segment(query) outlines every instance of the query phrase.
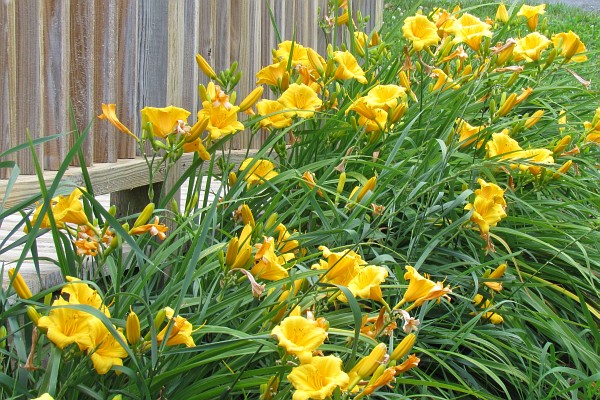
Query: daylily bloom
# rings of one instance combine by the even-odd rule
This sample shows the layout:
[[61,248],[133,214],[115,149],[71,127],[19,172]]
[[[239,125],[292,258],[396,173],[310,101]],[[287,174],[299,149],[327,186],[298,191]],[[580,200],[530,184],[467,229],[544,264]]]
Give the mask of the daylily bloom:
[[165,336],[170,325],[170,334],[166,341],[166,346],[172,346],[180,344],[184,344],[188,347],[192,347],[195,346],[194,340],[191,336],[193,329],[192,324],[183,317],[179,316],[174,317],[174,310],[168,306],[164,308],[165,315],[170,322],[157,334],[157,342],[160,343],[165,339]]
[[337,68],[335,71],[335,78],[342,80],[355,79],[359,82],[365,84],[367,83],[364,70],[359,66],[357,60],[350,52],[346,51],[334,51],[334,59],[337,64]]
[[178,125],[180,120],[186,121],[191,112],[184,109],[172,106],[162,108],[150,107],[146,107],[141,110],[142,121],[142,125],[145,129],[147,123],[150,123],[155,137],[165,138],[169,134],[173,132]]
[[426,47],[437,45],[441,39],[438,35],[436,25],[423,15],[417,15],[406,18],[402,27],[403,35],[405,38],[412,42],[413,47],[415,51],[420,51]]
[[[75,188],[68,197],[59,196],[52,199],[50,209],[53,214],[54,220],[58,229],[64,228],[66,223],[70,223],[78,225],[88,225],[88,219],[83,210],[83,205],[81,202],[82,192],[80,188]],[[32,225],[35,224],[43,206],[43,204],[38,206],[34,212],[31,222]],[[44,214],[40,228],[50,228],[50,220],[48,216]],[[24,228],[25,232],[27,232],[27,228]]]
[[414,267],[408,265],[404,267],[407,271],[404,276],[404,279],[409,281],[408,287],[402,299],[393,309],[399,309],[405,302],[414,302],[407,310],[407,311],[414,307],[418,307],[428,300],[438,299],[442,297],[448,297],[452,292],[449,286],[444,287],[443,282],[435,282],[430,280],[428,274],[420,275]]
[[453,41],[454,44],[462,43],[466,43],[469,47],[475,51],[479,51],[483,37],[492,37],[493,35],[490,29],[490,25],[482,21],[478,18],[470,14],[465,13],[453,24],[451,30],[455,37]]
[[283,266],[288,260],[293,258],[293,254],[287,253],[279,257],[275,253],[274,237],[265,237],[262,244],[256,244],[255,246],[258,250],[255,256],[255,264],[250,271],[255,278],[274,281],[283,279],[289,276],[288,272]]
[[281,102],[273,100],[263,99],[256,104],[256,107],[258,115],[266,117],[259,121],[260,127],[278,129],[285,128],[291,125],[294,121],[283,111],[287,109]]
[[248,188],[249,187],[255,184],[260,184],[275,177],[279,174],[274,170],[275,166],[271,161],[265,159],[261,159],[254,161],[255,160],[252,158],[245,159],[240,166],[239,170],[243,171],[250,167],[250,170],[244,175],[244,179],[247,183]]
[[91,314],[69,308],[61,307],[62,306],[68,306],[73,304],[61,298],[57,298],[53,303],[48,316],[42,316],[38,321],[38,327],[46,329],[48,339],[61,349],[63,349],[75,342],[82,351],[92,346],[88,322],[89,318],[95,318]]
[[[507,269],[507,265],[508,264],[504,263],[499,266],[492,272],[484,276],[484,278],[489,279],[501,279]],[[486,281],[483,283],[492,290],[498,292],[499,292],[503,289],[502,282]]]
[[106,104],[102,103],[101,108],[102,106],[102,114],[97,117],[100,119],[106,119],[114,126],[119,130],[129,135],[137,141],[140,139],[134,134],[124,125],[120,121],[116,115],[116,104]]
[[[539,164],[554,164],[553,152],[551,150],[543,148],[537,148],[539,149],[534,149],[522,150],[514,153],[508,158],[513,159],[522,159],[522,160]],[[537,175],[541,172],[542,167],[538,165],[533,165],[526,163],[521,163],[517,164],[511,164],[511,168],[515,169],[517,167],[522,171],[530,171],[533,175]]]
[[510,158],[517,152],[522,150],[522,149],[516,140],[512,138],[507,134],[503,132],[492,134],[492,139],[486,143],[486,158],[500,157],[501,161]]
[[300,245],[298,240],[290,239],[291,235],[287,229],[286,226],[280,223],[275,229],[275,232],[278,232],[278,236],[276,240],[276,244],[277,250],[281,253],[286,253],[295,252],[300,249]]
[[415,318],[410,316],[410,315],[406,310],[400,309],[399,310],[400,314],[401,314],[404,321],[402,328],[405,333],[409,334],[413,331],[417,331],[420,324],[419,320]]
[[309,66],[310,64],[307,53],[307,50],[308,49],[296,42],[289,41],[285,41],[278,44],[278,49],[274,51],[274,55],[273,59],[273,63],[282,62],[288,63],[291,57],[291,65],[294,66],[300,64],[305,66]]
[[480,148],[483,142],[483,138],[479,134],[482,130],[486,128],[486,125],[476,126],[472,126],[466,121],[460,118],[456,120],[457,125],[456,132],[459,136],[459,144],[461,148],[467,147],[477,141],[476,147]]
[[600,145],[600,107],[597,108],[594,116],[592,122],[586,121],[584,123],[584,127],[587,133],[586,142],[594,143]]
[[[302,176],[302,181],[311,189],[313,189],[316,185],[314,173],[310,171],[305,171]],[[318,189],[317,188],[317,193],[319,196],[323,196],[322,190]]]
[[[93,318],[88,321],[89,333],[91,340],[91,346],[87,349],[93,364],[98,374],[105,374],[115,365],[123,366],[122,359],[127,356],[127,352],[106,327],[102,321],[96,318]],[[120,330],[116,330],[118,334],[124,342],[125,338]]]
[[499,221],[507,216],[505,210],[507,206],[504,196],[504,191],[497,185],[493,183],[488,183],[484,180],[480,178],[478,181],[480,189],[475,190],[476,197],[474,202],[466,205],[464,210],[473,210],[470,220],[478,225],[480,230],[481,236],[487,238],[491,226],[496,226]]
[[243,125],[237,118],[237,112],[239,111],[239,107],[235,106],[230,106],[229,110],[224,104],[218,103],[215,107],[215,104],[208,101],[203,101],[202,104],[203,108],[198,112],[198,121],[204,118],[208,118],[209,122],[206,128],[209,132],[211,140],[217,140],[223,137],[244,129]]
[[[388,275],[387,269],[383,267],[371,265],[367,265],[359,270],[358,272],[347,285],[354,296],[357,296],[363,299],[369,299],[384,303],[384,302],[380,285],[384,282]],[[339,296],[341,301],[347,301],[345,296],[343,294]]]
[[581,62],[587,61],[588,57],[584,54],[580,54],[586,52],[586,48],[584,44],[576,33],[570,31],[567,33],[560,33],[553,36],[552,40],[554,47],[560,50],[560,54],[568,61]]
[[536,6],[522,5],[517,15],[518,16],[522,16],[526,18],[528,27],[530,31],[534,31],[537,27],[539,18],[539,15],[545,14],[545,10],[546,4],[541,4]]
[[65,285],[61,291],[61,294],[68,294],[68,300],[69,304],[85,304],[99,310],[108,317],[110,317],[110,313],[103,300],[96,290],[92,288],[86,283],[79,280],[78,278],[67,276],[66,278],[69,284]]
[[289,81],[289,74],[287,71],[287,59],[267,66],[263,68],[256,74],[257,79],[257,84],[266,84],[270,86],[274,86],[279,87],[283,90],[287,89],[287,87],[280,87],[285,80]]
[[278,325],[272,329],[271,334],[277,338],[279,346],[285,348],[287,353],[295,355],[299,358],[301,363],[306,363],[311,361],[312,356],[312,352],[322,345],[327,337],[327,331],[316,321],[300,316],[291,316],[286,318]]
[[400,102],[406,103],[406,89],[400,86],[391,84],[387,85],[377,85],[371,89],[364,98],[366,105],[373,108],[380,108],[388,111],[398,105],[400,98]]
[[533,32],[518,40],[513,52],[515,61],[527,60],[527,62],[531,62],[539,60],[542,51],[548,48],[551,42],[547,37],[537,32]]
[[451,88],[456,90],[460,88],[460,84],[456,83],[453,83],[453,79],[449,76],[442,70],[438,68],[432,70],[430,77],[437,79],[431,90],[431,91],[435,91],[441,89],[443,91],[447,90]]
[[163,241],[166,237],[166,231],[169,229],[163,224],[159,224],[159,217],[155,215],[154,223],[147,224],[132,228],[128,233],[132,235],[142,234],[148,232],[153,236],[158,236]]
[[[498,42],[496,46],[490,48],[492,55],[497,55],[496,61],[496,65],[500,66],[505,64],[513,57],[514,48],[517,43],[516,39],[510,38],[504,43]],[[495,71],[499,71],[499,69]]]
[[346,388],[349,383],[349,377],[342,369],[342,360],[334,356],[327,356],[323,357],[313,357],[309,363],[293,368],[291,373],[287,377],[296,390],[293,395],[293,400],[299,400],[318,399],[323,400],[329,398],[337,387]]
[[315,264],[310,268],[315,269],[326,270],[322,280],[323,282],[336,284],[344,286],[348,286],[349,282],[357,275],[359,271],[366,263],[360,255],[351,250],[339,252],[331,252],[326,246],[319,246],[319,250],[323,251],[323,256],[328,261],[320,260],[319,264]]
[[298,116],[304,118],[309,118],[313,116],[315,111],[322,106],[322,101],[314,90],[310,87],[304,84],[297,84],[295,83],[290,85],[286,91],[282,94],[278,100],[288,111],[285,115],[289,117]]
[[367,103],[367,97],[361,97],[354,102],[346,111],[347,114],[351,109],[359,114],[358,125],[365,127],[367,132],[380,132],[386,130],[388,123],[388,113],[385,109],[373,107]]

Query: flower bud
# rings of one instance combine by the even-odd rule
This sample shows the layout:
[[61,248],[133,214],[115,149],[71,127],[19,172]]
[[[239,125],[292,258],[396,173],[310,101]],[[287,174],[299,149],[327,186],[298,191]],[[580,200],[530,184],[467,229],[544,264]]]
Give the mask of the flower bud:
[[264,89],[262,86],[260,86],[256,88],[240,103],[239,107],[239,111],[241,112],[245,111],[253,106],[261,97],[263,93]]
[[533,113],[533,115],[526,120],[524,126],[528,129],[534,126],[540,120],[544,113],[544,110],[537,110],[537,111]]
[[205,86],[201,84],[199,84],[198,89],[200,99],[204,102],[205,101],[211,101],[211,100],[208,95],[207,90]]
[[268,231],[276,225],[279,215],[276,213],[272,213],[268,218],[265,224],[265,229]]
[[27,312],[28,316],[33,323],[37,326],[38,325],[38,321],[41,317],[41,315],[33,306],[29,305],[25,308],[27,308]]
[[338,194],[341,194],[343,190],[346,180],[346,173],[344,172],[343,171],[340,175],[338,182],[337,188],[336,190]]
[[0,349],[5,349],[6,347],[7,329],[3,324],[1,327],[0,325]]
[[242,221],[244,225],[251,225],[254,229],[255,225],[255,221],[251,210],[248,205],[244,204],[241,207],[241,215]]
[[413,333],[408,334],[396,347],[390,356],[391,360],[396,361],[405,356],[410,351],[414,344],[416,340],[416,335]]
[[210,121],[210,118],[206,117],[199,119],[191,128],[189,133],[186,137],[185,141],[188,143],[194,142],[195,140],[199,138],[201,134],[205,131]]
[[20,273],[16,272],[15,268],[9,268],[8,273],[9,279],[13,281],[12,285],[17,295],[21,298],[26,300],[32,297],[32,293],[24,279]]
[[321,63],[321,58],[317,52],[313,49],[311,48],[307,48],[307,54],[309,61],[314,69],[315,69],[320,76],[322,76],[325,74],[325,70],[322,61]]
[[138,227],[147,223],[152,216],[153,213],[155,208],[155,204],[151,202],[145,207],[138,217],[134,223],[133,228],[134,228]]
[[230,241],[228,245],[225,260],[225,264],[230,267],[234,265],[238,254],[239,245],[239,241],[238,237],[233,237]]
[[495,17],[495,21],[501,22],[504,23],[508,22],[509,18],[508,12],[505,5],[501,3],[498,8]]
[[215,72],[207,61],[199,54],[196,55],[196,60],[200,69],[208,78],[212,79],[216,79],[217,77],[216,73]]
[[228,175],[228,181],[229,187],[233,187],[237,180],[237,175],[234,173],[236,172],[231,171]]
[[157,313],[154,319],[154,325],[156,329],[159,329],[166,317],[166,310],[163,308],[161,308]]
[[386,354],[387,348],[385,344],[379,343],[371,352],[368,356],[365,357],[356,364],[352,369],[349,374],[356,373],[361,379],[372,375],[375,371],[380,365]]
[[571,141],[571,135],[567,135],[564,137],[558,142],[553,151],[554,154],[561,154],[570,143]]
[[571,167],[573,162],[571,161],[573,160],[567,160],[557,171],[557,172],[553,174],[552,178],[555,179],[559,179],[562,175],[566,174]]
[[130,312],[127,318],[126,323],[126,335],[128,343],[132,345],[136,344],[140,339],[141,335],[140,330],[140,322],[138,317],[136,313],[130,308]]
[[364,184],[358,193],[357,197],[357,201],[360,202],[367,193],[375,188],[377,181],[377,177],[373,176]]

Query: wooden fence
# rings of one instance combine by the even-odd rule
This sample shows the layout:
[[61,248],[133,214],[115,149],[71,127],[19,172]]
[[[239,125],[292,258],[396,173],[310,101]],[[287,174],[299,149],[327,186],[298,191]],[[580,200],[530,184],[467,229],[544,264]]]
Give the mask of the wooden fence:
[[[137,154],[133,141],[105,122],[97,123],[95,118],[100,112],[100,103],[116,103],[119,118],[136,133],[139,126],[139,110],[145,106],[161,107],[172,104],[192,111],[191,123],[198,108],[197,84],[208,82],[199,72],[194,57],[199,52],[218,70],[226,69],[236,59],[244,76],[238,87],[238,98],[242,98],[254,88],[256,71],[272,62],[271,49],[278,45],[266,0],[168,0],[145,1],[123,0],[4,0],[0,5],[0,43],[6,44],[0,49],[0,153],[26,141],[26,130],[34,138],[72,131],[70,112],[71,104],[79,130],[93,120],[92,131],[83,149],[86,164],[113,163],[120,159],[133,158]],[[271,8],[283,40],[291,40],[295,33],[298,43],[316,48],[323,54],[326,42],[318,24],[327,8],[327,0],[270,0]],[[57,170],[74,138],[66,135],[37,148],[37,156],[45,171]],[[383,12],[383,0],[352,0],[352,8],[372,17],[367,30],[379,26]],[[33,158],[27,150],[5,158],[16,160],[23,174],[34,174]],[[241,134],[231,143],[235,149],[258,144],[249,142],[249,136]],[[0,177],[7,177],[7,171],[0,170]]]

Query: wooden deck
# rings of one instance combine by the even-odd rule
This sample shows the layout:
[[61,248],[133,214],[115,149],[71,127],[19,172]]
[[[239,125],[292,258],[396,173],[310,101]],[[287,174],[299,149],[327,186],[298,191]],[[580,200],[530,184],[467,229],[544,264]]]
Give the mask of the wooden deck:
[[[64,282],[62,275],[58,266],[52,263],[40,260],[40,273],[37,272],[33,262],[26,260],[22,265],[20,271],[30,288],[34,294],[40,291]],[[14,214],[4,219],[0,228],[0,248],[5,248],[26,235],[21,227],[11,235],[10,232],[15,228],[22,218],[20,214]],[[23,246],[19,246],[0,255],[0,268],[2,271],[2,285],[3,289],[7,288],[9,281],[7,274],[8,269],[14,267],[17,259],[22,258]],[[47,232],[42,236],[37,239],[38,256],[56,260],[57,258],[51,232]],[[209,195],[209,199],[214,199],[214,194],[220,189],[220,182],[216,181],[212,181]],[[98,201],[107,209],[110,205],[110,194],[97,196]],[[182,199],[180,207],[183,209],[187,190],[187,186],[185,183],[182,187],[181,199]],[[28,253],[25,257],[29,259],[32,255]]]

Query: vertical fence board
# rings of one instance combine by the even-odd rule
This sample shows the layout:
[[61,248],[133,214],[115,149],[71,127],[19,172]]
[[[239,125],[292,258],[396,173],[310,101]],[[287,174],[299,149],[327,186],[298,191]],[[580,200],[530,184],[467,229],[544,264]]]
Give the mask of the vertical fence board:
[[[92,105],[93,116],[100,113],[100,103],[118,103],[116,86],[117,58],[117,27],[117,0],[105,0],[100,2],[95,2],[94,35],[95,40],[94,47],[94,97]],[[117,161],[117,135],[121,134],[109,123],[94,118],[92,127],[94,133],[93,137],[94,161],[104,163]]]
[[[23,99],[16,102],[15,117],[17,122],[16,133],[20,138],[19,143],[26,142],[26,131],[28,130],[32,139],[43,135],[43,127],[41,123],[41,115],[38,107],[32,109],[30,102],[38,103],[41,99],[43,94],[43,89],[41,85],[41,31],[39,22],[43,3],[33,0],[24,0],[15,2],[15,34],[16,66],[17,70],[13,75],[16,79],[16,99]],[[22,172],[26,174],[36,173],[32,153],[28,149],[17,153],[17,160]],[[36,146],[36,155],[39,161],[43,164],[43,146]]]
[[[14,40],[14,5],[4,2],[0,4],[0,43],[6,43],[0,49],[0,127],[1,131],[0,140],[0,152],[3,152],[16,145],[16,130],[11,125],[14,118],[14,109],[15,101],[11,101],[14,97],[14,91],[11,87],[15,80],[11,78],[11,74],[14,69],[14,49],[15,45]],[[7,178],[9,175],[9,169],[0,168],[0,178]],[[0,160],[1,161],[16,161],[16,155],[12,154]]]
[[[70,18],[70,97],[77,127],[81,133],[95,117],[93,108],[94,98],[94,2],[83,0],[72,0],[70,9],[71,13]],[[82,149],[86,165],[92,165],[93,159],[93,139],[90,134],[86,139]],[[78,165],[81,160],[76,159],[74,164]]]
[[[55,2],[51,1],[45,3],[43,11],[43,47],[42,51],[43,61],[43,72],[44,92],[42,110],[43,124],[45,128],[46,135],[50,135],[67,132],[70,128],[69,117],[69,73],[70,69],[69,62],[69,0]],[[44,144],[44,164],[46,170],[57,170],[67,153],[68,137],[64,136]]]
[[199,74],[195,56],[198,51],[199,45],[199,36],[205,34],[205,26],[200,27],[199,14],[199,9],[200,5],[197,1],[191,0],[186,0],[184,6],[184,37],[182,38],[183,46],[183,56],[181,61],[183,68],[183,78],[181,106],[182,107],[192,112],[189,123],[192,124],[197,121],[198,101],[198,93],[197,89],[198,75]]
[[[118,48],[117,59],[118,65],[116,74],[117,90],[117,112],[122,123],[129,128],[132,132],[137,134],[139,130],[138,117],[139,113],[137,92],[138,72],[137,68],[139,55],[137,38],[138,34],[138,2],[134,0],[118,0]],[[134,140],[125,134],[117,134],[117,140],[118,158],[135,158],[137,148]]]

